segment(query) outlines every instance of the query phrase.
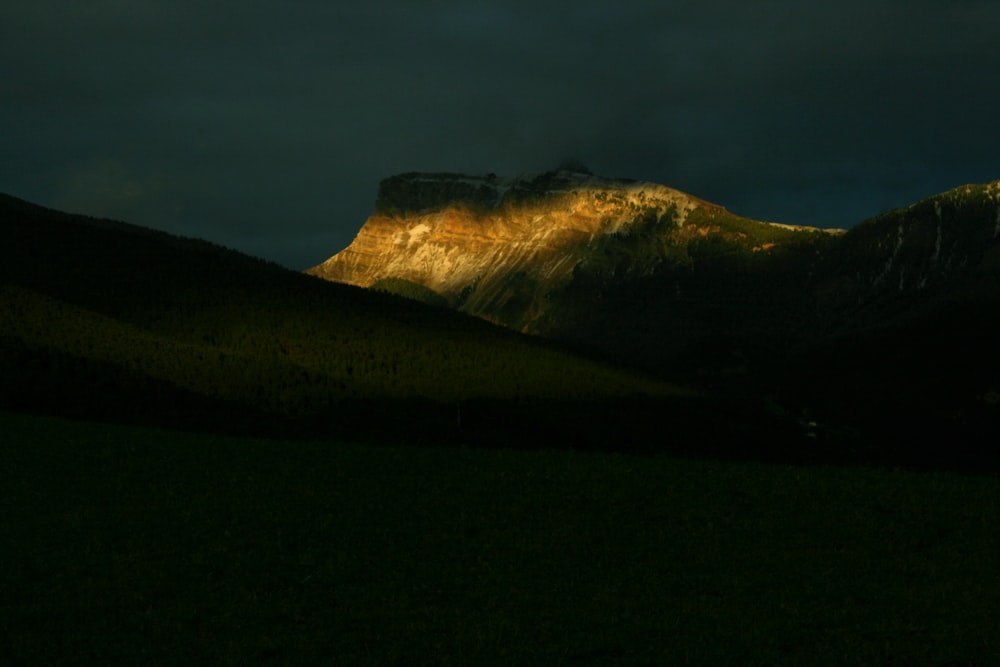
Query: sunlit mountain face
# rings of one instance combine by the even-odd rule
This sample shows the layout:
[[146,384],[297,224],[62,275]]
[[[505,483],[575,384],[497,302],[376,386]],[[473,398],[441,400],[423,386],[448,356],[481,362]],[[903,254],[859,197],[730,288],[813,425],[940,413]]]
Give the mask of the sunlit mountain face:
[[877,421],[887,438],[910,430],[886,424],[916,423],[929,416],[944,431],[960,423],[977,433],[995,420],[1000,360],[991,341],[999,331],[995,315],[1000,304],[1000,182],[963,186],[861,222],[846,232],[750,220],[667,186],[561,171],[507,178],[445,174],[406,174],[383,180],[374,212],[349,247],[308,272],[323,278],[391,291],[453,308],[528,333],[568,341],[623,363],[718,389],[778,396],[789,409]]
[[511,441],[612,443],[685,444],[704,454],[707,441],[744,453],[806,437],[839,456],[896,461],[941,455],[943,441],[952,460],[983,462],[1000,440],[1000,351],[1000,184],[964,186],[860,223],[847,233],[749,220],[665,186],[565,171],[512,178],[409,174],[384,180],[375,211],[352,246],[311,272],[373,289],[320,280],[207,243],[121,223],[60,213],[0,196],[0,220],[6,241],[0,248],[0,404],[21,409],[242,429],[350,429],[364,435],[392,426],[398,434]]
[[451,307],[525,332],[574,339],[611,349],[625,348],[648,361],[690,355],[690,346],[710,339],[735,349],[718,351],[735,359],[750,357],[756,347],[769,354],[800,346],[804,341],[886,323],[894,317],[937,303],[948,293],[989,293],[1000,259],[1000,183],[962,187],[865,221],[848,232],[748,220],[703,200],[662,185],[560,171],[506,178],[449,174],[405,174],[383,180],[374,211],[350,246],[307,272],[334,281],[398,292]]
[[725,209],[660,184],[602,178],[582,173],[562,171],[506,178],[440,174],[407,174],[383,180],[374,212],[349,247],[308,272],[330,280],[424,295],[469,313],[530,333],[550,333],[560,318],[554,316],[567,289],[586,281],[620,283],[670,272],[688,273],[694,270],[701,245],[714,244],[721,250],[746,251],[761,260],[782,252],[788,245],[824,245],[828,237],[842,233],[750,221],[728,213]]

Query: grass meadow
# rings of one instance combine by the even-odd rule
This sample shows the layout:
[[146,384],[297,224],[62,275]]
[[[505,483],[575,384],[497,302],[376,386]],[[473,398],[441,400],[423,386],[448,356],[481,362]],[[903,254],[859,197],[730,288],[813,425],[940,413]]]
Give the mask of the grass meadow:
[[257,440],[0,413],[0,665],[166,665],[199,664],[349,665],[632,664],[697,665],[1000,665],[1000,478],[846,467],[802,467],[602,453],[361,445],[343,442]]

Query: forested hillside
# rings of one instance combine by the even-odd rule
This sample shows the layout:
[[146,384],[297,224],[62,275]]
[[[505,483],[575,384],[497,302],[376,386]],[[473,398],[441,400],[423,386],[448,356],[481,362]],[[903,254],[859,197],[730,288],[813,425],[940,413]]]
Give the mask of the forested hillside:
[[640,378],[569,354],[551,346],[450,311],[432,308],[395,296],[322,281],[201,241],[185,239],[125,224],[57,213],[6,196],[0,199],[0,233],[7,240],[0,250],[0,363],[5,370],[0,397],[6,406],[80,414],[131,415],[153,413],[172,418],[179,409],[196,422],[220,418],[251,423],[264,417],[318,424],[343,418],[351,401],[417,400],[432,405],[458,405],[471,399],[592,399],[628,396],[664,396],[685,393],[665,384]]

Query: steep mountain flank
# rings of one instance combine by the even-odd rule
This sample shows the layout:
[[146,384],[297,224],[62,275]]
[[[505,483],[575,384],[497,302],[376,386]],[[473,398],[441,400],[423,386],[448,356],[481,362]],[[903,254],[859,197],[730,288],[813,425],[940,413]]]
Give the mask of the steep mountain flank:
[[507,179],[446,174],[405,174],[383,180],[374,212],[349,247],[308,272],[330,280],[386,290],[449,306],[522,331],[580,342],[650,367],[736,367],[757,356],[768,360],[820,338],[881,327],[911,318],[958,300],[994,298],[1000,262],[1000,183],[963,186],[861,223],[846,233],[747,220],[695,197],[661,185],[562,171]]
[[[804,282],[797,276],[789,281],[793,268],[806,276],[840,232],[759,222],[735,216],[721,207],[662,185],[562,171],[506,179],[448,174],[403,174],[382,181],[375,209],[351,246],[308,272],[329,280],[394,291],[430,301],[434,297],[462,311],[526,332],[575,341],[647,367],[658,367],[692,357],[688,348],[712,343],[737,320],[741,329],[774,329],[765,321],[784,314],[792,301],[801,310]],[[728,362],[742,354],[725,349],[719,356]]]
[[854,227],[843,237],[823,268],[823,280],[817,289],[818,307],[830,329],[856,329],[885,324],[887,318],[936,307],[945,302],[991,299],[997,295],[1000,272],[1000,180],[984,185],[966,185],[925,199],[904,208],[888,211]]
[[815,321],[808,343],[799,345],[783,362],[782,389],[802,403],[824,406],[828,414],[862,423],[884,443],[894,442],[902,450],[929,443],[955,448],[955,455],[978,443],[988,443],[988,457],[1000,460],[1000,353],[996,341],[1000,339],[1000,180],[984,185],[965,185],[867,220],[851,229],[828,255],[815,288]]
[[384,180],[375,211],[351,246],[310,272],[321,277],[436,300],[463,311],[526,332],[571,342],[624,363],[741,396],[774,396],[785,411],[812,416],[805,421],[835,424],[836,438],[860,438],[857,448],[875,448],[905,458],[932,433],[970,461],[998,456],[994,444],[1000,436],[1000,315],[1000,182],[963,186],[865,221],[845,233],[752,221],[665,186],[564,172],[514,178],[408,174]]
[[607,179],[588,174],[560,171],[505,179],[494,176],[476,177],[452,174],[405,174],[382,181],[375,209],[351,246],[307,272],[333,281],[404,291],[406,285],[419,285],[436,293],[456,309],[530,333],[547,334],[562,326],[560,293],[578,282],[616,283],[669,270],[692,271],[699,255],[743,251],[763,257],[775,254],[785,245],[819,241],[817,230],[755,222],[732,215],[723,208],[662,185],[634,181]]

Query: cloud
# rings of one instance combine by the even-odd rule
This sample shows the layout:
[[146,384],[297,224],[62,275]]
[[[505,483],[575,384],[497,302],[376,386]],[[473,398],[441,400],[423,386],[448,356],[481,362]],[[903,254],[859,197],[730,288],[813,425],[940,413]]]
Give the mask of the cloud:
[[136,177],[133,171],[120,160],[108,157],[94,157],[84,163],[70,166],[58,186],[53,205],[69,210],[86,210],[97,216],[126,219],[139,207],[148,206],[155,193],[149,182]]
[[[601,173],[660,181],[752,216],[789,222],[848,225],[874,213],[870,206],[895,206],[963,182],[1000,177],[1000,133],[993,118],[1000,99],[1000,53],[994,45],[1000,6],[988,1],[854,0],[822,5],[786,0],[646,3],[638,0],[557,2],[441,0],[418,3],[389,0],[350,4],[307,1],[100,0],[81,4],[47,0],[9,0],[0,7],[0,55],[7,64],[0,124],[11,130],[0,138],[0,187],[14,194],[91,213],[109,210],[134,222],[207,238],[250,251],[271,248],[272,257],[301,269],[346,246],[370,211],[379,179],[398,171],[425,170],[512,173],[549,168],[571,154]],[[287,239],[304,239],[298,253]]]

